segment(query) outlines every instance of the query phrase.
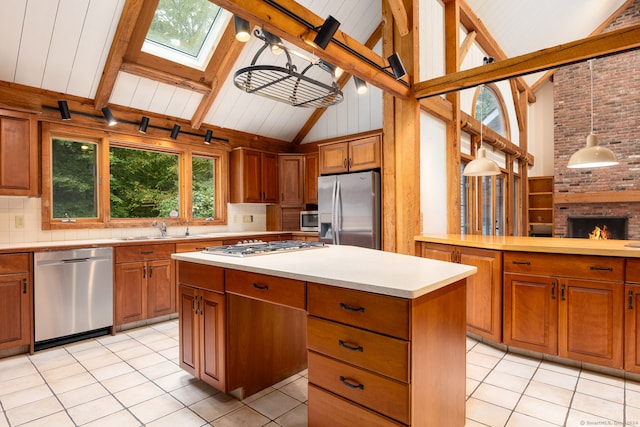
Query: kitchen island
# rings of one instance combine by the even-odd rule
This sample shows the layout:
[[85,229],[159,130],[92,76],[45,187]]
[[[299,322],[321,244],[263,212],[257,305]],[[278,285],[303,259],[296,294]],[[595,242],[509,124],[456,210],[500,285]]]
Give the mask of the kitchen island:
[[310,250],[246,257],[232,257],[196,252],[171,255],[177,262],[177,278],[179,287],[180,351],[181,366],[220,390],[246,396],[278,381],[308,365],[309,391],[309,426],[350,426],[354,424],[388,426],[459,426],[465,423],[465,281],[476,271],[474,267],[349,246],[327,246]]
[[427,234],[416,237],[416,253],[428,258],[452,261],[477,267],[479,272],[467,281],[467,326],[470,333],[497,343],[543,355],[551,355],[562,361],[573,364],[577,362],[590,369],[615,368],[620,376],[640,372],[640,242],[625,240],[595,240],[575,238],[560,238],[442,234]]

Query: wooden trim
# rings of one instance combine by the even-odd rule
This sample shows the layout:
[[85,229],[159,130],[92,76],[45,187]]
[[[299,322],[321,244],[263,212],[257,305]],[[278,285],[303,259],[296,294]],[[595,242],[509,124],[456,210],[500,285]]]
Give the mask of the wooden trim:
[[454,121],[453,106],[452,102],[442,97],[434,97],[430,98],[426,98],[419,101],[421,109],[426,112],[446,122]]
[[572,193],[566,193],[558,192],[554,193],[554,205],[574,204],[597,203],[625,203],[632,202],[636,203],[640,202],[640,191],[613,191],[609,192],[594,192]]
[[206,95],[211,92],[211,87],[210,85],[187,79],[172,73],[143,65],[128,62],[124,62],[121,67],[122,71],[141,77],[151,79],[155,81],[179,87]]
[[574,63],[598,57],[640,49],[640,25],[635,25],[610,32],[507,59],[478,67],[453,73],[440,77],[414,84],[414,96],[418,99],[447,93],[486,83],[494,82],[527,74]]
[[408,35],[410,30],[409,28],[407,11],[402,1],[403,0],[386,0],[394,18],[394,21],[400,35],[403,36]]
[[467,33],[467,34],[460,47],[459,52],[459,63],[463,62],[476,39],[477,33],[476,31],[471,31]]

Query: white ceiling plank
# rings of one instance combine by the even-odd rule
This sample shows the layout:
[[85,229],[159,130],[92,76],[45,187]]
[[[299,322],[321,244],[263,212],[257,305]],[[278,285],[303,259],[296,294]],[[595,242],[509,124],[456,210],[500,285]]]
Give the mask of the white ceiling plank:
[[180,117],[184,119],[191,119],[195,113],[199,106],[202,100],[203,95],[194,91],[190,91],[190,96],[185,104],[183,111]]
[[149,111],[161,114],[165,114],[166,111],[170,103],[176,89],[176,87],[165,84],[159,83],[153,97],[150,102],[149,107]]
[[145,78],[141,78],[136,86],[135,91],[132,97],[129,105],[130,107],[142,110],[149,110],[152,101],[159,86],[159,82],[149,79]]
[[57,13],[58,1],[44,0],[28,0],[21,40],[16,70],[15,81],[18,83],[34,87],[41,88],[45,66],[49,52],[50,43],[53,29],[54,19]]
[[89,4],[89,0],[60,0],[55,22],[48,56],[43,79],[42,86],[48,89],[64,93],[67,92],[67,87],[77,51],[83,26],[86,24],[85,18]]
[[93,98],[97,87],[96,79],[101,75],[107,58],[124,4],[124,0],[91,0],[87,13],[86,22],[83,28],[67,91],[74,95]]
[[19,51],[25,12],[27,5],[27,0],[16,0],[12,1],[6,1],[0,2],[0,14],[3,18],[0,27],[0,40],[3,40],[0,44],[0,80],[9,81],[14,81]]
[[192,91],[180,88],[176,88],[174,92],[170,102],[165,112],[168,116],[182,117],[183,113],[191,95]]
[[141,79],[140,77],[124,72],[119,72],[117,76],[113,91],[109,100],[110,103],[127,107],[131,105],[132,98]]

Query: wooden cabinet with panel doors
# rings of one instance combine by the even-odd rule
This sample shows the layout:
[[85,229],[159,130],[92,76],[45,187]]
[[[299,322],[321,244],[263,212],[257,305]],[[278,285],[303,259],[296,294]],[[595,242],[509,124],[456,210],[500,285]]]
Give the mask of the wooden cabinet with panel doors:
[[250,149],[242,148],[236,148],[230,152],[230,201],[233,203],[278,203],[279,198],[278,193],[278,155],[271,153]]
[[319,152],[309,153],[305,154],[304,183],[304,204],[318,204],[318,178],[320,174],[319,171]]
[[38,178],[39,174],[38,147],[38,133],[36,116],[32,113],[0,109],[0,195],[21,196],[37,196],[39,192]]
[[139,245],[115,247],[115,324],[120,325],[152,318],[176,312],[175,300],[176,296],[175,279],[173,274],[171,254],[175,252],[175,244],[163,244]]
[[421,257],[474,266],[477,268],[477,273],[467,278],[467,288],[466,299],[467,331],[499,343],[502,339],[502,252],[493,250],[473,248],[459,246],[422,242],[421,247]]
[[[32,253],[16,253],[14,254],[0,254],[0,350],[4,350],[32,345],[32,312],[33,298],[31,277],[32,273]],[[27,351],[25,347],[21,352]]]
[[504,257],[504,343],[510,345],[576,360],[619,369],[623,368],[624,347],[623,343],[624,259],[612,257],[580,255],[570,255],[518,252],[505,252]]
[[625,325],[625,370],[636,373],[640,373],[640,259],[636,258],[629,258],[626,262],[624,311]]
[[381,167],[381,138],[379,134],[366,137],[347,141],[323,144],[319,145],[319,164],[320,174],[331,174],[338,173],[353,172],[372,169]]
[[181,368],[210,385],[219,390],[227,392],[226,371],[226,298],[224,292],[224,268],[208,266],[198,264],[177,262],[179,330],[179,363]]

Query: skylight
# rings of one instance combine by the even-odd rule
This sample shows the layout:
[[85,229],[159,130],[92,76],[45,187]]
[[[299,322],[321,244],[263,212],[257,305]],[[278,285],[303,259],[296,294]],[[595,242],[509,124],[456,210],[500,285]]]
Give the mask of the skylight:
[[141,51],[197,69],[204,70],[224,30],[232,15],[223,9],[207,0],[160,0]]

